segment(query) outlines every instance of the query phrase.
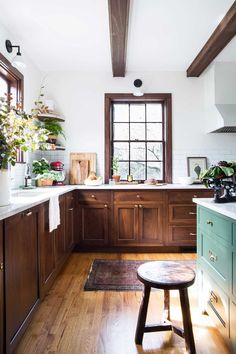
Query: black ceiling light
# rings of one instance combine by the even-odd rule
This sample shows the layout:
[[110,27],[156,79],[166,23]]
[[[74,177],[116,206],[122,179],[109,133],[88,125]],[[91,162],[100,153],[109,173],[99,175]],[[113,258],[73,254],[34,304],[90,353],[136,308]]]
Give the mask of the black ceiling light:
[[135,88],[133,94],[135,96],[143,96],[143,91],[142,93],[140,88],[142,85],[142,80],[138,79],[137,79],[135,80],[134,80],[133,84]]
[[21,56],[20,47],[21,46],[13,45],[12,44],[10,40],[6,40],[5,42],[6,48],[8,53],[12,53],[12,49],[15,48],[17,48],[17,53],[15,54]]

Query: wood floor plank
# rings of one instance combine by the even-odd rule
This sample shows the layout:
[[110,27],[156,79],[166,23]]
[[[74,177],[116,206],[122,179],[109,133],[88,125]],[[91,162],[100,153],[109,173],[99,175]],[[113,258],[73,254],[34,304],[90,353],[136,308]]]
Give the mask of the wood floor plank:
[[[92,291],[84,292],[83,287],[94,259],[118,259],[159,260],[196,259],[195,254],[158,254],[86,253],[74,253],[39,308],[14,354],[153,354],[181,354],[186,353],[184,340],[171,332],[148,333],[144,335],[143,346],[136,346],[134,340],[138,312],[143,293],[139,291],[126,291],[122,292],[110,291]],[[230,353],[208,316],[202,316],[197,306],[196,291],[196,286],[189,289],[193,327],[197,353],[206,354],[226,354]],[[162,318],[163,296],[163,291],[151,291],[147,320],[149,323],[158,322]],[[178,291],[170,291],[171,317],[182,328]]]

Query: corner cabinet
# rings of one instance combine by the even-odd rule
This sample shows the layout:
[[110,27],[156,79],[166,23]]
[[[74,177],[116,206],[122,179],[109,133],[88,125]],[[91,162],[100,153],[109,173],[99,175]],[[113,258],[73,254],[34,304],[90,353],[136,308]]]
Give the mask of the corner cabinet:
[[200,279],[200,283],[199,296],[201,309],[209,314],[214,321],[217,327],[232,349],[233,353],[236,353],[236,221],[232,219],[201,206],[198,206],[197,244],[198,262],[198,267]]

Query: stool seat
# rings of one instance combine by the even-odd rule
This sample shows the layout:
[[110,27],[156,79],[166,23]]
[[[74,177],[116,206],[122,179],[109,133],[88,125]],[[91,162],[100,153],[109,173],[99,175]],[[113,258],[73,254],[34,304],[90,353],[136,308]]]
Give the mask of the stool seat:
[[195,279],[195,273],[192,268],[188,267],[183,264],[171,261],[154,261],[152,262],[148,262],[143,264],[138,268],[137,272],[137,276],[140,281],[145,284],[151,287],[161,289],[165,289],[169,290],[186,288],[190,286],[194,283]]
[[[193,284],[195,280],[195,273],[193,269],[179,262],[167,261],[155,261],[145,263],[140,266],[137,271],[137,277],[144,285],[144,289],[143,298],[140,307],[135,337],[136,344],[142,344],[143,337],[144,333],[160,331],[172,331],[185,339],[186,348],[189,353],[194,354],[196,353],[192,327],[190,309],[187,288]],[[151,288],[164,289],[164,317],[161,323],[150,325],[146,325],[146,319],[150,294]],[[183,320],[183,329],[173,325],[170,319],[170,300],[169,291],[172,290],[179,290],[180,302]]]

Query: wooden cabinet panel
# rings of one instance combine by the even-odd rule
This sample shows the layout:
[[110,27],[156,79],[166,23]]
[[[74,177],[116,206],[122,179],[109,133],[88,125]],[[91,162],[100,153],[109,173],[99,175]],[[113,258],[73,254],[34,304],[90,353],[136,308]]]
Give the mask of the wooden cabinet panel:
[[72,192],[70,192],[65,195],[66,200],[65,213],[65,231],[66,229],[65,236],[65,249],[67,253],[69,253],[73,250],[74,246],[74,205],[75,207],[74,193]]
[[138,205],[116,204],[118,205],[114,205],[114,218],[113,220],[114,224],[114,228],[113,243],[118,245],[121,244],[127,245],[128,244],[138,243]]
[[62,194],[59,198],[60,212],[60,224],[55,231],[55,258],[56,266],[57,266],[64,262],[66,256],[65,237],[66,230],[65,227],[65,216],[66,200],[66,196]]
[[152,244],[156,246],[163,244],[163,205],[159,205],[155,204],[151,204],[146,205],[146,204],[139,205],[139,242],[142,244]]
[[111,198],[111,192],[109,191],[99,191],[95,190],[87,191],[80,191],[82,190],[78,191],[78,201],[84,204],[87,203],[95,203],[93,202],[100,203],[109,203]]
[[214,190],[209,190],[205,189],[207,190],[193,190],[189,191],[183,190],[176,190],[168,192],[168,202],[172,204],[187,204],[192,203],[192,199],[195,198],[206,198],[213,197],[214,192],[212,191]]
[[4,287],[3,268],[3,227],[3,223],[4,222],[0,221],[0,354],[3,354],[4,352]]
[[196,225],[188,225],[182,226],[176,225],[173,225],[169,226],[169,239],[168,243],[174,245],[180,245],[185,246],[191,245],[195,246],[196,242]]
[[151,191],[146,191],[140,190],[138,191],[130,191],[114,192],[113,197],[115,202],[148,202],[163,201],[164,199],[164,191],[155,191],[157,190]]
[[190,205],[188,204],[184,205],[172,204],[174,205],[169,205],[169,222],[172,223],[176,223],[180,222],[183,223],[187,222],[186,223],[192,222],[192,223],[196,221],[196,206],[194,205]]
[[108,241],[109,219],[109,209],[108,205],[104,206],[104,204],[91,204],[87,205],[79,205],[79,224],[80,244],[84,245],[97,246],[107,245]]
[[12,352],[25,328],[30,316],[39,300],[38,261],[38,231],[37,226],[39,223],[38,216],[38,212],[36,208],[23,212],[5,220],[5,298],[6,326],[6,352]]

